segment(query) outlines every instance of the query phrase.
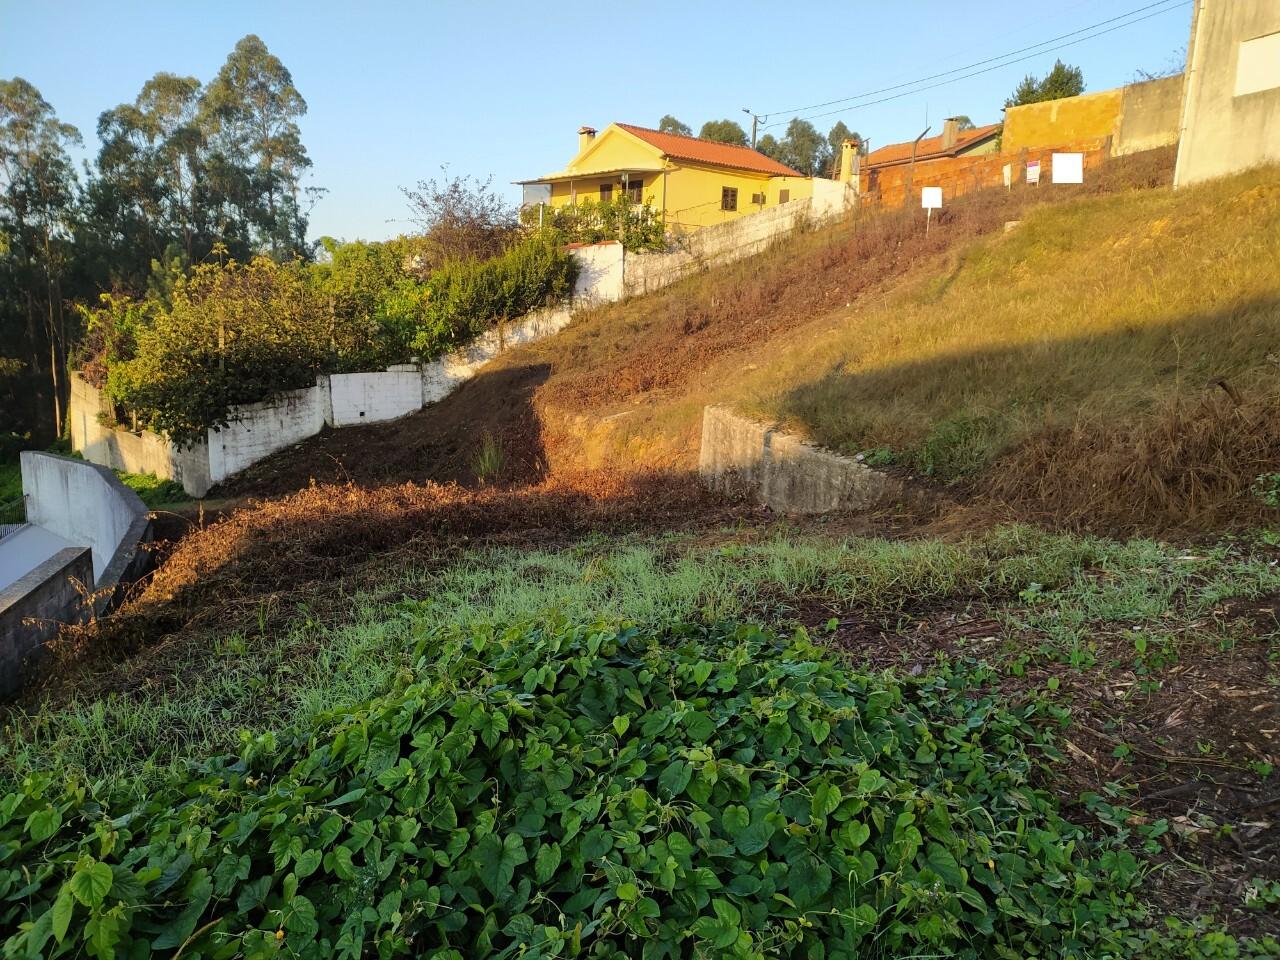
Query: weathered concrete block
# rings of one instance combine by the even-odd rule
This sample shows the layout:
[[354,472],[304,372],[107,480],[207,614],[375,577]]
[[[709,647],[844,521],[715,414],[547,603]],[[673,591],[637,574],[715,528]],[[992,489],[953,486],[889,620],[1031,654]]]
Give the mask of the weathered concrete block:
[[84,622],[93,610],[89,593],[93,583],[93,562],[89,547],[73,547],[62,550],[19,580],[0,591],[0,701],[12,697],[20,690],[30,670],[29,660],[45,642],[56,636],[62,624]]
[[777,511],[792,513],[823,513],[832,511],[866,509],[902,493],[900,482],[855,460],[834,453],[776,428],[738,415],[724,407],[708,406],[704,411],[699,470],[705,482],[719,491],[750,494]]

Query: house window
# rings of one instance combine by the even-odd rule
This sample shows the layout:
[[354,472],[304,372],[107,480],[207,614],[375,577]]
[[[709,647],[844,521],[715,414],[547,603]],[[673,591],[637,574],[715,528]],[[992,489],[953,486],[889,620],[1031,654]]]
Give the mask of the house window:
[[766,196],[764,192],[760,192],[752,194],[752,203],[759,206],[765,205],[766,201]]
[[611,202],[612,198],[613,188],[613,184],[602,184],[599,188],[599,197],[601,202],[606,203]]
[[722,211],[737,211],[737,196],[738,192],[737,188],[727,187],[722,187],[721,207]]
[[779,197],[778,201],[780,204],[789,202],[790,197],[790,193],[789,189],[783,189],[779,191]]
[[632,203],[639,204],[643,203],[643,188],[644,186],[642,177],[628,182],[627,187],[627,192],[628,198]]

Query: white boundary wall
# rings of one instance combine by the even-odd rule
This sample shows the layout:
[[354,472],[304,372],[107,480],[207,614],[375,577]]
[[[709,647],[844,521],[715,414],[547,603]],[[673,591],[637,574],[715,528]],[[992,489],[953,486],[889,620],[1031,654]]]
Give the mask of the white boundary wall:
[[763,251],[782,237],[806,225],[816,225],[852,210],[856,203],[856,194],[851,185],[815,177],[812,197],[793,201],[721,224],[702,228],[681,239],[676,250],[664,253],[650,252],[631,255],[625,258],[622,289],[625,296],[643,295],[662,288],[700,270],[733,262]]
[[443,399],[505,350],[556,334],[570,323],[575,311],[659,289],[696,271],[758,253],[797,228],[831,219],[853,208],[857,196],[849,185],[815,178],[812,198],[794,201],[690,234],[674,252],[627,255],[618,241],[570,248],[580,268],[570,306],[542,310],[487,331],[467,345],[426,364],[398,365],[383,371],[320,376],[315,386],[292,391],[268,401],[232,408],[232,422],[219,430],[209,429],[206,441],[182,450],[158,435],[108,426],[110,411],[99,391],[73,374],[69,415],[73,447],[91,461],[124,472],[147,473],[179,482],[192,497],[202,497],[213,486],[258,461],[319,432],[325,425],[339,427],[397,419]]

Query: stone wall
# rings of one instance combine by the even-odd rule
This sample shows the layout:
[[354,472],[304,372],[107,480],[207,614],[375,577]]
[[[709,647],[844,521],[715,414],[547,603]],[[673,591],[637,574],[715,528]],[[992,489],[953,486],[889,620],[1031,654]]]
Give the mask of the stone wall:
[[895,480],[855,460],[831,452],[774,427],[739,416],[725,407],[707,406],[704,411],[699,468],[703,480],[713,488],[730,493],[749,495],[778,512],[803,514],[865,509],[898,495],[902,486]]
[[88,619],[91,607],[86,598],[93,580],[93,562],[90,548],[78,547],[63,550],[8,587],[0,590],[0,699],[9,699],[18,693],[30,672],[32,655],[46,642],[56,636],[63,623],[81,623]]

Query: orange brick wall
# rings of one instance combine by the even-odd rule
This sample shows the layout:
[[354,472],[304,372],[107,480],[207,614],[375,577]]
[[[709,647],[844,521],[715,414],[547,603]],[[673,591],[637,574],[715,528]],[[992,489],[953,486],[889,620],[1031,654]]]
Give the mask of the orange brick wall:
[[1051,177],[1051,155],[1056,152],[1083,152],[1086,174],[1102,164],[1109,153],[1110,143],[1108,139],[1082,141],[1058,146],[1019,150],[1015,153],[1002,153],[931,160],[916,162],[913,172],[910,163],[863,172],[860,178],[860,190],[864,202],[888,206],[903,205],[908,189],[918,205],[920,188],[927,186],[941,186],[945,201],[978,189],[1003,186],[1003,169],[1006,164],[1011,164],[1013,184],[1024,183],[1027,161],[1040,160],[1042,181],[1048,183]]

